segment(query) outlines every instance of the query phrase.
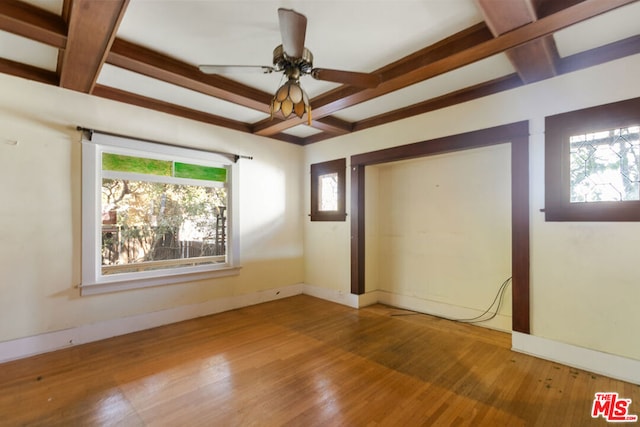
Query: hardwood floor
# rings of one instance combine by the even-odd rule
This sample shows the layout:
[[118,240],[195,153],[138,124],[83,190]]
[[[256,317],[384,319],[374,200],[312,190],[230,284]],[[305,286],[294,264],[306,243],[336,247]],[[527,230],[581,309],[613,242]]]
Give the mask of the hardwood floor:
[[603,418],[592,419],[590,415],[595,392],[616,391],[621,397],[632,399],[631,413],[640,414],[640,387],[510,351],[510,335],[379,305],[357,310],[306,296],[298,296],[84,345],[0,365],[0,426],[28,425],[49,426],[407,426],[419,425],[434,426],[464,425],[475,426],[584,426],[608,424]]

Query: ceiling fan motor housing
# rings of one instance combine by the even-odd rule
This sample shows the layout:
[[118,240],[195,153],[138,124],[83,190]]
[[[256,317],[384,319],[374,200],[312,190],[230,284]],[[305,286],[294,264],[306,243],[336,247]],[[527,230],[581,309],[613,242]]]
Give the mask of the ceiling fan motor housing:
[[[273,63],[275,71],[280,71],[284,70],[286,75],[289,77],[298,77],[302,74],[310,74],[313,68],[313,54],[306,48],[303,49],[302,57],[296,58],[287,56],[282,45],[278,45],[273,52]],[[297,70],[299,75],[295,76]]]

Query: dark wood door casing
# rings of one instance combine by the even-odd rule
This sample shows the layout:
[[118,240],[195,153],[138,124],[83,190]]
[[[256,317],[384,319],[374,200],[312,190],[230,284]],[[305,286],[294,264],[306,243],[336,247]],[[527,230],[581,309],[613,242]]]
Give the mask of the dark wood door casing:
[[358,295],[365,294],[365,176],[366,166],[391,162],[506,143],[511,143],[511,185],[512,209],[512,330],[523,333],[530,334],[530,303],[529,290],[530,284],[529,273],[530,269],[529,192],[529,121],[521,121],[516,123],[430,140],[375,151],[351,156],[351,175],[351,293]]

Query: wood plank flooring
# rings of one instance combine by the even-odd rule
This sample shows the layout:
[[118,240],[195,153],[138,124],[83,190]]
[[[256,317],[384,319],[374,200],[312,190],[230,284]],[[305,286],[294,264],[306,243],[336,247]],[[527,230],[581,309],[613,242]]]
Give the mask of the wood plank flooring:
[[356,310],[307,296],[298,296],[84,345],[0,365],[0,426],[451,426],[587,426],[608,425],[604,418],[592,419],[590,413],[595,392],[616,391],[621,397],[632,399],[631,413],[640,415],[640,390],[638,386],[510,351],[510,335],[379,305]]

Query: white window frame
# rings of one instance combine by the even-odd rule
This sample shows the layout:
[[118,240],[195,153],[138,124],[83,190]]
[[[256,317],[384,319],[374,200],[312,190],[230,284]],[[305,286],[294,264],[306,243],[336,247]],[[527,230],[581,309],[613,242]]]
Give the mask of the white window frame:
[[[142,141],[106,134],[94,133],[90,140],[82,139],[82,272],[81,295],[88,295],[194,281],[239,274],[240,266],[238,221],[239,217],[238,200],[238,163],[223,155],[209,152]],[[101,231],[102,219],[101,215],[102,167],[102,152],[157,159],[178,161],[208,166],[225,167],[227,171],[227,235],[226,262],[218,264],[206,264],[158,270],[103,275],[101,265]],[[198,185],[193,179],[189,184]]]

